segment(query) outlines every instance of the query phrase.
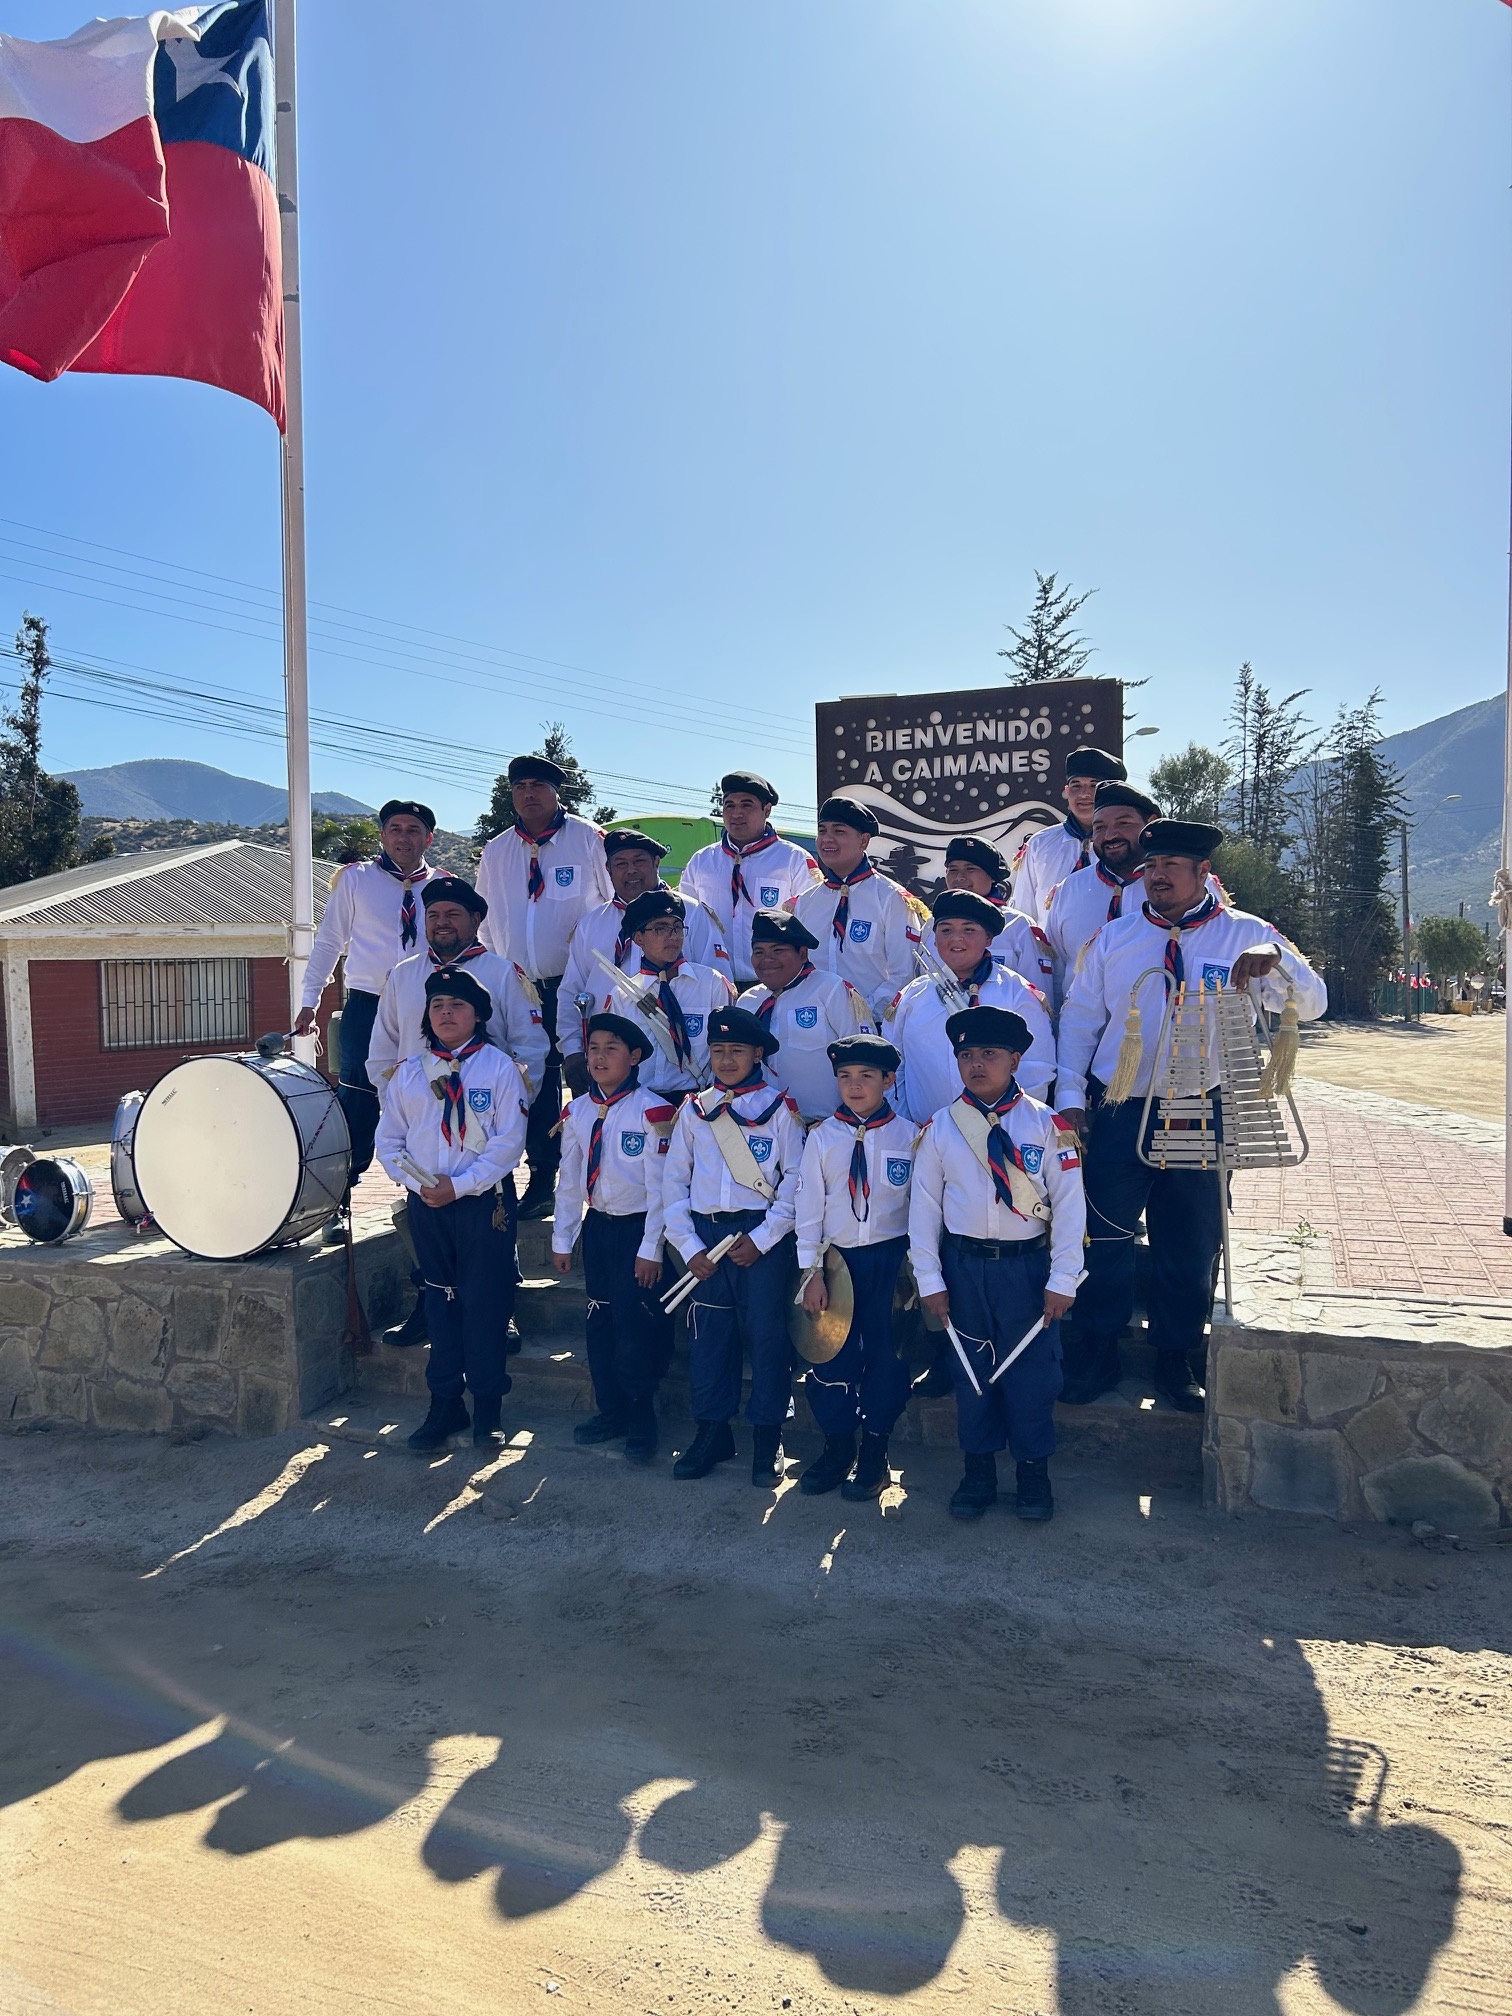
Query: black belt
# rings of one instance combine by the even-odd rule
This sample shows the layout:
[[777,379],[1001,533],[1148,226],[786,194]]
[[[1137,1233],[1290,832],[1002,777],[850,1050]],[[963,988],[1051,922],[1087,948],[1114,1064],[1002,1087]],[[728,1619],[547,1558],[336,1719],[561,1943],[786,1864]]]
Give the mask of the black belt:
[[767,1213],[765,1209],[749,1209],[735,1212],[709,1212],[695,1211],[693,1215],[707,1219],[713,1225],[737,1228],[743,1231],[752,1229],[766,1217]]
[[945,1236],[960,1250],[973,1256],[989,1260],[1018,1259],[1043,1249],[1047,1243],[1046,1235],[1042,1234],[1026,1239],[997,1241],[981,1239],[948,1231]]

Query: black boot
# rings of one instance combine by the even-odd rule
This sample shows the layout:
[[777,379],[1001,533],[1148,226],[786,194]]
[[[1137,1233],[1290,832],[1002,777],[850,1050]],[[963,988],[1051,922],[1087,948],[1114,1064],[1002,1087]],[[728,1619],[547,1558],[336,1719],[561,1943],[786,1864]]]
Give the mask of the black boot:
[[799,1481],[801,1491],[810,1495],[822,1495],[839,1487],[849,1474],[856,1457],[856,1441],[854,1433],[826,1437],[823,1451],[802,1473]]
[[626,1434],[627,1426],[624,1417],[601,1412],[573,1428],[573,1442],[579,1446],[594,1446],[610,1442]]
[[1015,1511],[1021,1520],[1046,1521],[1053,1517],[1054,1505],[1049,1476],[1047,1459],[1035,1459],[1018,1463],[1016,1467],[1016,1490]]
[[647,1397],[631,1402],[628,1410],[626,1439],[624,1453],[627,1462],[644,1465],[652,1462],[656,1456],[658,1444],[658,1426],[653,1398]]
[[964,1477],[951,1498],[948,1509],[952,1517],[963,1520],[977,1520],[997,1501],[998,1491],[995,1455],[990,1452],[985,1454],[966,1454]]
[[1177,1410],[1189,1413],[1202,1413],[1205,1405],[1203,1389],[1193,1377],[1184,1352],[1178,1351],[1157,1352],[1154,1382],[1156,1392]]
[[1076,1338],[1067,1351],[1063,1389],[1060,1398],[1067,1404],[1078,1406],[1090,1404],[1119,1384],[1120,1366],[1117,1339],[1104,1337]]
[[519,1201],[517,1217],[522,1222],[543,1219],[551,1215],[553,1208],[555,1180],[555,1172],[542,1176],[532,1171],[525,1193]]
[[424,1290],[419,1293],[411,1311],[402,1323],[384,1330],[382,1334],[382,1342],[401,1348],[424,1345],[428,1340]]
[[501,1422],[502,1396],[479,1396],[475,1394],[473,1398],[472,1428],[474,1445],[496,1445],[502,1441]]
[[783,1473],[781,1461],[781,1427],[753,1427],[753,1457],[751,1479],[753,1486],[771,1488],[781,1481]]
[[461,1397],[443,1398],[433,1395],[425,1422],[408,1438],[408,1446],[417,1452],[428,1453],[442,1447],[452,1435],[465,1432],[470,1424],[468,1409]]
[[863,1431],[860,1448],[853,1475],[844,1482],[841,1492],[842,1498],[849,1501],[861,1501],[878,1498],[890,1482],[887,1438]]
[[735,1441],[729,1422],[697,1423],[697,1432],[691,1446],[680,1454],[673,1466],[673,1476],[681,1480],[698,1479],[708,1475],[715,1465],[735,1455]]

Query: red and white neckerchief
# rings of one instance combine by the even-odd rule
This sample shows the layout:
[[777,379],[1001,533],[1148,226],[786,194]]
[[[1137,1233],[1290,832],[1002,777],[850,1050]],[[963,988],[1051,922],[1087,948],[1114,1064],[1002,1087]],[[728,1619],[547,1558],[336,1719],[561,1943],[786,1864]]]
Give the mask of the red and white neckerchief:
[[849,920],[849,893],[851,887],[872,877],[876,871],[870,861],[865,860],[847,876],[839,877],[824,869],[824,887],[841,893],[833,914],[831,927],[833,936],[842,943],[846,938]]
[[1073,815],[1068,813],[1062,823],[1064,831],[1078,843],[1079,851],[1078,867],[1086,867],[1092,858],[1091,852],[1092,838],[1090,832],[1084,832]]
[[1011,1183],[1007,1172],[1010,1164],[1023,1171],[1025,1167],[1022,1152],[1014,1142],[1002,1122],[1022,1096],[1016,1080],[1012,1080],[1002,1097],[996,1103],[988,1104],[967,1088],[960,1094],[962,1102],[972,1106],[992,1122],[988,1137],[988,1161],[997,1200],[1017,1215],[1023,1216],[1014,1204]]
[[[457,1050],[451,1050],[432,1039],[429,1046],[433,1054],[451,1066],[447,1079],[434,1081],[438,1095],[443,1099],[442,1134],[448,1144],[460,1146],[466,1143],[466,1103],[460,1071],[461,1063],[485,1047],[484,1037],[475,1036]],[[453,1121],[457,1128],[453,1134]]]
[[381,871],[403,883],[403,894],[400,915],[401,951],[407,951],[417,945],[418,935],[417,917],[413,886],[428,879],[432,872],[431,865],[424,857],[414,869],[406,871],[398,867],[383,850],[374,858]]
[[656,984],[658,1003],[672,1037],[677,1063],[685,1070],[692,1070],[692,1042],[682,1007],[671,984],[673,980],[683,969],[684,961],[680,958],[664,968],[657,967],[643,957],[640,968],[640,975]]
[[603,1130],[609,1111],[633,1093],[638,1088],[638,1067],[633,1064],[626,1078],[613,1094],[604,1094],[595,1082],[589,1085],[590,1097],[597,1108],[592,1125],[587,1155],[585,1185],[587,1202],[591,1205],[601,1171]]
[[1183,985],[1185,980],[1185,965],[1181,942],[1183,936],[1197,929],[1222,913],[1222,904],[1209,891],[1198,904],[1174,922],[1153,911],[1147,900],[1142,906],[1143,914],[1149,922],[1168,933],[1164,959],[1167,993],[1173,985]]
[[814,974],[815,970],[811,960],[806,959],[802,967],[789,983],[776,992],[769,993],[768,999],[757,1007],[756,1013],[759,1020],[770,1023],[776,1000],[780,994],[789,991]]
[[868,1133],[888,1124],[896,1116],[885,1098],[877,1111],[870,1119],[862,1120],[843,1102],[837,1107],[833,1117],[843,1125],[853,1130],[853,1142],[848,1174],[849,1197],[853,1215],[859,1223],[868,1219],[870,1191],[865,1142]]
[[1143,879],[1144,869],[1142,865],[1126,878],[1120,878],[1099,859],[1094,862],[1098,879],[1113,890],[1105,921],[1110,921],[1121,916],[1121,904],[1124,891]]
[[539,859],[539,848],[565,828],[567,814],[560,804],[551,821],[541,834],[533,836],[517,817],[512,828],[528,848],[527,895],[530,902],[538,901],[544,892],[545,882]]
[[721,835],[722,852],[732,861],[731,880],[732,905],[737,907],[742,897],[753,909],[757,907],[745,884],[742,870],[744,861],[775,844],[779,836],[769,823],[757,839],[737,848],[731,842],[727,832]]
[[428,956],[431,966],[435,968],[460,966],[472,962],[486,954],[487,949],[481,942],[476,941],[455,954],[444,957],[437,954],[433,948],[427,947]]

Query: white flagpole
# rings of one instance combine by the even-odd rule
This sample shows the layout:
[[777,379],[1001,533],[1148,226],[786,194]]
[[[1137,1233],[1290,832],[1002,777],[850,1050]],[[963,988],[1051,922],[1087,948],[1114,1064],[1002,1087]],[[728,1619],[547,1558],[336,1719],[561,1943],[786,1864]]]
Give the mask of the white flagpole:
[[[1499,920],[1504,971],[1512,981],[1512,544],[1509,544],[1508,656],[1505,735],[1504,742],[1504,790],[1500,874],[1497,885],[1500,897]],[[1504,1149],[1504,1235],[1512,1236],[1512,1002],[1504,991],[1504,1034],[1507,1084],[1505,1112],[1506,1142]]]
[[[286,392],[286,424],[282,446],[282,535],[289,848],[291,872],[290,945],[290,1028],[297,1015],[314,934],[310,780],[303,422],[299,263],[295,0],[274,0],[274,51],[276,119],[276,188],[281,230]],[[307,1062],[314,1062],[314,1036],[299,1039],[295,1050]]]

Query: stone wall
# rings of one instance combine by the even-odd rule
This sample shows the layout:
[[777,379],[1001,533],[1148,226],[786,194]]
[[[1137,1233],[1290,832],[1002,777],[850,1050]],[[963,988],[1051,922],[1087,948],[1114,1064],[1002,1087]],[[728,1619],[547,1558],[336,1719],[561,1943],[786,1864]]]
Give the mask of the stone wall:
[[1495,1304],[1453,1305],[1334,1291],[1270,1301],[1238,1312],[1243,1322],[1213,1326],[1203,1456],[1206,1501],[1225,1512],[1283,1511],[1409,1525],[1422,1521],[1456,1536],[1512,1524],[1512,1314]]

